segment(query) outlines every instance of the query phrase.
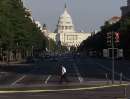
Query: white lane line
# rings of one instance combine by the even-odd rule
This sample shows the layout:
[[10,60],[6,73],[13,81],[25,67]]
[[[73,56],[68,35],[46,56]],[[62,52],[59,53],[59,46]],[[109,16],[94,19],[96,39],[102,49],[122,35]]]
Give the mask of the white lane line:
[[81,76],[81,74],[80,74],[78,69],[75,63],[73,63],[73,68],[75,69],[78,79],[80,82],[81,84],[84,80]]
[[24,79],[26,76],[27,75],[24,75],[11,84],[11,86],[13,86],[17,83]]
[[52,76],[53,75],[50,75],[46,78],[45,83],[46,84],[47,84],[49,80]]

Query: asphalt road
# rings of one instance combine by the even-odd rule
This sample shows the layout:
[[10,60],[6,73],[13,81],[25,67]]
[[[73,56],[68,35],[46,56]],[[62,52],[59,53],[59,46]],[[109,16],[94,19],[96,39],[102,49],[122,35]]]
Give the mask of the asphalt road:
[[[70,57],[60,57],[56,58],[59,60],[49,60],[51,59],[44,60],[35,64],[8,64],[0,65],[0,69],[1,73],[0,74],[0,86],[1,88],[6,87],[28,87],[41,86],[58,85],[60,77],[59,76],[59,64],[61,64],[61,63],[66,67],[67,71],[68,79],[70,80],[70,84],[75,84],[77,85],[82,83],[87,85],[98,84],[102,83],[105,84],[109,82],[110,84],[111,82],[111,60],[109,59],[92,58],[88,57],[79,57],[75,58],[68,56]],[[124,95],[124,88],[120,87],[122,88],[108,88],[95,90],[77,91],[65,91],[59,92],[39,93],[24,93],[4,94],[0,94],[0,99],[18,99],[16,98],[23,99],[61,99],[59,98],[66,99],[68,98],[71,99],[118,99],[118,97],[123,97]],[[126,60],[116,60],[115,63],[115,74],[116,82],[119,83],[120,76],[119,76],[122,71],[123,74],[123,79],[129,81],[130,77],[130,62]],[[127,90],[127,96],[130,97],[130,87],[128,87]],[[106,78],[106,74],[108,75],[107,80]]]
[[[94,58],[86,57],[87,58],[81,57],[74,58],[70,56],[68,57],[58,57],[57,61],[49,60],[51,59],[44,60],[36,64],[19,64],[13,65],[9,64],[5,65],[0,65],[0,71],[1,69],[0,78],[0,86],[8,85],[10,86],[19,85],[42,84],[49,84],[58,83],[59,79],[60,79],[59,74],[61,72],[58,65],[62,63],[66,68],[67,70],[68,80],[69,78],[70,82],[77,83],[84,83],[90,81],[102,81],[111,80],[111,60],[107,59]],[[130,77],[130,62],[126,60],[116,60],[115,63],[115,76],[116,80],[119,80],[120,78],[120,73],[123,73],[123,79],[129,81]],[[108,77],[106,78],[106,73]]]

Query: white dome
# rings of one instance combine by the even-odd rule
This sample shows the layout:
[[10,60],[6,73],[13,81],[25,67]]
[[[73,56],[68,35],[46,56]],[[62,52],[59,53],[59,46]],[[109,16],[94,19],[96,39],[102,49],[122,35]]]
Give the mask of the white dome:
[[74,32],[74,28],[71,16],[70,15],[67,10],[66,5],[65,8],[64,12],[59,18],[58,24],[57,27],[58,33],[67,32]]

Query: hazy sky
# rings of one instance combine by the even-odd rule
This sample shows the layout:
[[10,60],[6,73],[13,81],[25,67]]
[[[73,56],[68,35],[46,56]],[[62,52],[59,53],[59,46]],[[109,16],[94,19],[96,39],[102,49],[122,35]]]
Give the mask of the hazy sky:
[[96,29],[99,29],[104,23],[104,21],[112,17],[113,16],[120,16],[121,14],[120,7],[124,5],[126,5],[126,0],[23,0],[24,4],[27,8],[31,9],[32,13],[33,16],[35,20],[37,20],[41,22],[41,24],[47,24],[49,30],[54,31],[54,30],[56,27],[58,21],[58,17],[63,13],[64,9],[65,2],[67,4],[68,10],[71,16],[72,16],[73,22],[77,31],[81,30],[88,31],[92,31]]

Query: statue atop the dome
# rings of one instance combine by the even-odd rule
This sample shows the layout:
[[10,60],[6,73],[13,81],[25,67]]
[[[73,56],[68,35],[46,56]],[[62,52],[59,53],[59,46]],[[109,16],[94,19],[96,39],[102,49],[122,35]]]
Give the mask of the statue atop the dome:
[[67,7],[66,2],[65,4],[65,10]]

